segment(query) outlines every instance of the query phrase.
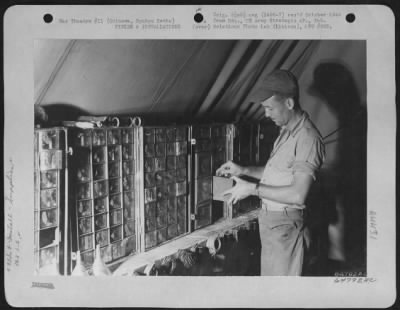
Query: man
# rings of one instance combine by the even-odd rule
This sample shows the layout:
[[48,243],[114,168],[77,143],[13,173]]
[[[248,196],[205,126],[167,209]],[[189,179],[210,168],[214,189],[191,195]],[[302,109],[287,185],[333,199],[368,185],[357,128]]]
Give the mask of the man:
[[[296,77],[290,72],[285,70],[277,70],[270,74],[264,83],[262,88],[263,98],[261,104],[265,109],[265,113],[281,130],[265,167],[243,167],[230,161],[222,165],[217,171],[217,175],[231,175],[236,182],[234,187],[225,192],[225,195],[231,195],[228,202],[234,203],[251,195],[256,195],[262,199],[262,208],[259,215],[259,226],[262,249],[261,256],[261,275],[301,275],[305,250],[309,245],[309,234],[304,221],[305,201],[312,184],[316,178],[316,174],[324,159],[324,146],[320,134],[308,117],[300,108],[298,84]],[[241,175],[247,175],[261,180],[258,184],[251,183],[237,177]]]

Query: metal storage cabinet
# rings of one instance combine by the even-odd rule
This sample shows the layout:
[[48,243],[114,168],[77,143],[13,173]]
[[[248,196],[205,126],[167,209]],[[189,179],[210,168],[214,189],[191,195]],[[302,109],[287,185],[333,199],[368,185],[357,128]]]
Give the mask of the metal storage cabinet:
[[191,218],[192,222],[191,229],[195,230],[210,224],[220,217],[226,216],[224,209],[219,212],[215,212],[215,204],[212,200],[212,177],[217,169],[225,162],[233,159],[233,139],[234,129],[233,125],[223,124],[204,124],[200,125],[191,126],[190,130],[191,148],[191,152],[193,160],[191,167],[192,171],[192,191]]
[[135,169],[134,146],[134,128],[127,127],[125,128],[73,129],[69,130],[73,147],[73,153],[71,157],[71,201],[73,205],[71,212],[72,251],[80,250],[83,263],[89,266],[93,263],[95,248],[99,243],[103,261],[107,263],[111,262],[135,252],[137,240],[135,220]]
[[141,232],[141,251],[147,250],[165,242],[187,233],[188,231],[188,203],[189,199],[188,184],[188,164],[189,160],[188,153],[188,126],[172,126],[168,127],[154,126],[136,127],[138,138],[138,147],[139,169],[140,173],[137,175],[139,184],[140,223],[142,223]]
[[94,260],[95,248],[99,243],[103,262],[110,263],[137,252],[142,252],[212,223],[216,219],[227,216],[227,209],[216,215],[213,211],[217,210],[212,199],[212,176],[220,165],[233,158],[234,126],[225,124],[189,126],[149,126],[97,128],[92,129],[60,128],[35,130],[35,264],[37,273],[56,274],[70,274],[75,266],[76,253],[79,249],[84,266],[90,268]]
[[258,145],[257,152],[258,150],[257,159],[257,165],[265,165],[269,158],[271,152],[273,148],[273,145],[275,140],[279,134],[279,128],[271,121],[265,120],[267,121],[261,121],[258,125],[258,137],[257,141]]
[[231,124],[213,124],[211,128],[212,148],[212,174],[215,175],[217,169],[224,163],[229,160],[233,160],[233,142],[235,131],[235,127]]
[[[270,122],[250,123],[242,123],[237,126],[237,134],[234,140],[234,161],[244,166],[260,166],[265,165],[269,157],[277,131],[276,127]],[[251,196],[238,202],[232,206],[232,211],[231,216],[236,217],[242,214],[256,209],[260,207],[260,199],[257,197]]]
[[239,164],[244,166],[248,166],[252,164],[254,155],[252,147],[253,129],[254,125],[250,123],[243,123],[237,126],[237,133],[235,137],[234,146],[235,144],[234,150],[234,154],[235,162],[239,163]]
[[50,129],[35,129],[34,136],[34,147],[35,151],[34,158],[34,181],[35,190],[34,213],[34,246],[35,274],[46,275],[51,275],[66,274],[68,266],[67,220],[68,208],[68,198],[65,194],[67,190],[67,181],[68,173],[66,157],[67,151],[67,140],[66,130],[62,128],[52,128]]
[[192,229],[195,230],[207,225],[211,224],[212,206],[212,152],[211,129],[211,125],[198,125],[191,127],[191,153],[193,157],[193,162],[192,166],[193,172],[193,183],[192,214],[191,218],[193,221],[193,225]]

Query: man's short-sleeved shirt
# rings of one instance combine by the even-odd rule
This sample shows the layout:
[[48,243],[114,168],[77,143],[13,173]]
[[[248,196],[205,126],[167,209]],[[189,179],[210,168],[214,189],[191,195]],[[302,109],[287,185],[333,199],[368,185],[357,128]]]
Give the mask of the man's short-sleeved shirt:
[[[274,186],[281,186],[290,185],[293,181],[295,173],[305,173],[310,175],[315,179],[315,174],[322,164],[325,157],[325,151],[321,136],[318,130],[310,120],[307,114],[304,111],[299,121],[290,129],[283,127],[275,143],[269,159],[266,165],[261,179],[261,183]],[[263,207],[273,210],[280,210],[285,207],[290,207],[300,209],[304,209],[306,205],[290,205],[281,203],[266,199],[262,199]]]

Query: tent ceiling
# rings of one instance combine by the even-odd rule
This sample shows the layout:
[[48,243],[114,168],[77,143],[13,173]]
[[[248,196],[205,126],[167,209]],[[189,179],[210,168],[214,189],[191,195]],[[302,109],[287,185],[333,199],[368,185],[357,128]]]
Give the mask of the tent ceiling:
[[259,119],[263,117],[263,112],[258,104],[257,90],[268,73],[277,68],[290,69],[298,76],[306,109],[311,107],[311,115],[317,107],[309,106],[314,102],[305,91],[310,84],[314,68],[325,59],[338,59],[342,62],[347,62],[356,79],[361,94],[365,94],[365,41],[353,41],[267,40],[259,41],[245,40],[36,40],[34,52],[34,79],[35,103],[49,108],[64,105],[79,109],[81,113],[93,115],[149,115],[165,119],[189,121],[199,119],[223,121],[233,121],[244,118]]
[[174,114],[184,112],[188,103],[195,105],[203,99],[229,54],[235,41],[194,41],[182,40],[178,41],[164,40],[151,41],[141,40],[86,40],[66,41],[58,40],[46,41],[37,42],[35,69],[35,101],[43,105],[56,104],[68,104],[79,107],[94,115],[115,114],[170,113]]

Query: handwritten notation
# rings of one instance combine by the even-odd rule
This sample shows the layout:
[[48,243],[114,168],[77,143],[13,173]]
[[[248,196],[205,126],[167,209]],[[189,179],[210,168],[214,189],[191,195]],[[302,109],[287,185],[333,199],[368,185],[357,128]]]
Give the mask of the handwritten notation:
[[32,282],[32,284],[31,288],[42,288],[51,289],[55,289],[54,284],[52,283],[35,282],[34,282]]
[[6,179],[8,183],[8,193],[5,193],[5,201],[12,207],[14,203],[14,198],[13,200],[14,194],[14,163],[12,159],[10,157],[9,162],[9,167],[6,174]]
[[5,246],[6,268],[7,272],[10,272],[13,264],[13,212],[12,214],[14,203],[14,164],[12,159],[10,157],[6,174],[6,179],[7,183],[5,186],[5,196],[6,218],[6,231]]
[[8,162],[8,166],[6,172],[5,197],[5,205],[6,217],[5,221],[6,223],[5,246],[5,255],[6,271],[9,272],[12,270],[12,267],[18,267],[20,264],[20,253],[22,246],[22,235],[19,231],[14,228],[13,218],[14,200],[14,193],[15,189],[14,180],[14,163],[11,157]]
[[337,277],[334,279],[334,283],[355,283],[359,284],[372,283],[377,281],[377,279],[372,277]]
[[377,219],[377,212],[372,210],[370,210],[369,213],[369,234],[370,238],[374,239],[378,239]]

